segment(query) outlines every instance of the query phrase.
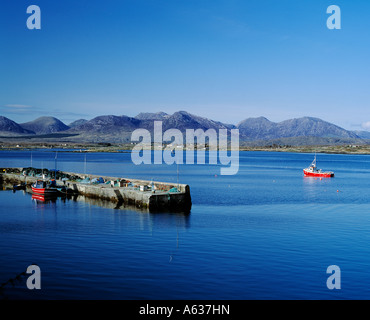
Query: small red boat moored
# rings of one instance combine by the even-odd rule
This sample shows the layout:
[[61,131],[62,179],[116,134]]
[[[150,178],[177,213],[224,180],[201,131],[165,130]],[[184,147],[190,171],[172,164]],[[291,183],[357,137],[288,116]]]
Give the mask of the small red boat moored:
[[53,180],[49,183],[45,181],[40,180],[38,181],[32,185],[32,192],[37,194],[48,195],[56,195],[58,194],[58,190],[56,187],[55,180]]
[[321,169],[317,169],[316,164],[316,154],[315,157],[313,161],[309,167],[303,170],[305,176],[320,177],[326,177],[324,178],[330,177],[334,177],[334,172],[330,171],[322,171]]

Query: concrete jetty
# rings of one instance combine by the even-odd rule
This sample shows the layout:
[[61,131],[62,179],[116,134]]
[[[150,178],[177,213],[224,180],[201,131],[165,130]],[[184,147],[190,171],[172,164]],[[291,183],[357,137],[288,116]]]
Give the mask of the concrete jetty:
[[150,212],[162,211],[185,212],[190,212],[192,203],[191,202],[190,188],[188,185],[127,178],[100,176],[96,175],[57,171],[49,171],[45,169],[27,168],[0,168],[0,183],[15,184],[26,184],[27,190],[31,192],[31,185],[38,180],[47,180],[56,179],[57,185],[65,186],[65,193],[72,194],[82,195],[86,197],[111,201],[111,202],[122,203],[140,208],[147,208]]

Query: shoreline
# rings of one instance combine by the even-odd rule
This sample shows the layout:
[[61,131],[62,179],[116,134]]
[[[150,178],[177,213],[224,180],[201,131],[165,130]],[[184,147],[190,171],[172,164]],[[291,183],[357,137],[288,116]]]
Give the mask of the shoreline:
[[[62,152],[91,153],[95,152],[118,153],[128,153],[133,149],[134,145],[129,144],[67,144],[69,145],[63,144],[14,144],[4,145],[4,144],[0,146],[0,151],[26,151],[39,150],[45,151],[49,150],[52,151],[57,149],[58,152]],[[370,155],[370,145],[340,145],[318,146],[278,146],[256,146],[250,147],[244,146],[240,146],[239,151],[242,152],[252,151],[269,152],[280,152],[303,153],[318,153],[337,154]],[[198,151],[195,147],[193,151]]]

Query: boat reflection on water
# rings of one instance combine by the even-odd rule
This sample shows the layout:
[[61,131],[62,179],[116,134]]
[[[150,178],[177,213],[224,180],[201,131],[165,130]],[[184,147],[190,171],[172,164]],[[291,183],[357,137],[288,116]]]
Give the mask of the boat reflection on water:
[[55,196],[50,196],[38,194],[32,194],[32,200],[36,202],[37,203],[56,203],[57,197]]

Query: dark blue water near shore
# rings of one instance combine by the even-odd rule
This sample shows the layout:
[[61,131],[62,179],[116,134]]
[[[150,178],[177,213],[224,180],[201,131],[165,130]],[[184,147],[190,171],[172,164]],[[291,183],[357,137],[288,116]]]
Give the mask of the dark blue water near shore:
[[[335,171],[335,178],[323,180],[303,177],[302,171],[313,159],[313,154],[270,153],[265,152],[240,152],[240,172],[234,176],[221,176],[219,165],[180,165],[179,182],[190,184],[193,206],[190,215],[170,213],[151,214],[129,209],[124,210],[95,205],[89,202],[58,199],[55,203],[41,203],[32,200],[29,193],[6,191],[0,192],[0,284],[23,271],[32,263],[39,264],[42,274],[41,290],[27,290],[24,281],[1,290],[0,297],[11,299],[295,299],[370,299],[370,156],[350,155],[318,155],[318,167]],[[66,171],[84,172],[104,175],[142,178],[173,182],[177,182],[177,166],[151,165],[136,166],[131,163],[130,153],[103,153],[87,154],[86,167],[83,153],[58,152],[57,168]],[[30,166],[30,151],[2,151],[0,155],[0,167]],[[55,152],[33,151],[32,156],[33,166],[51,168],[55,167]],[[331,265],[338,265],[341,270],[341,290],[328,290],[326,268]]]

